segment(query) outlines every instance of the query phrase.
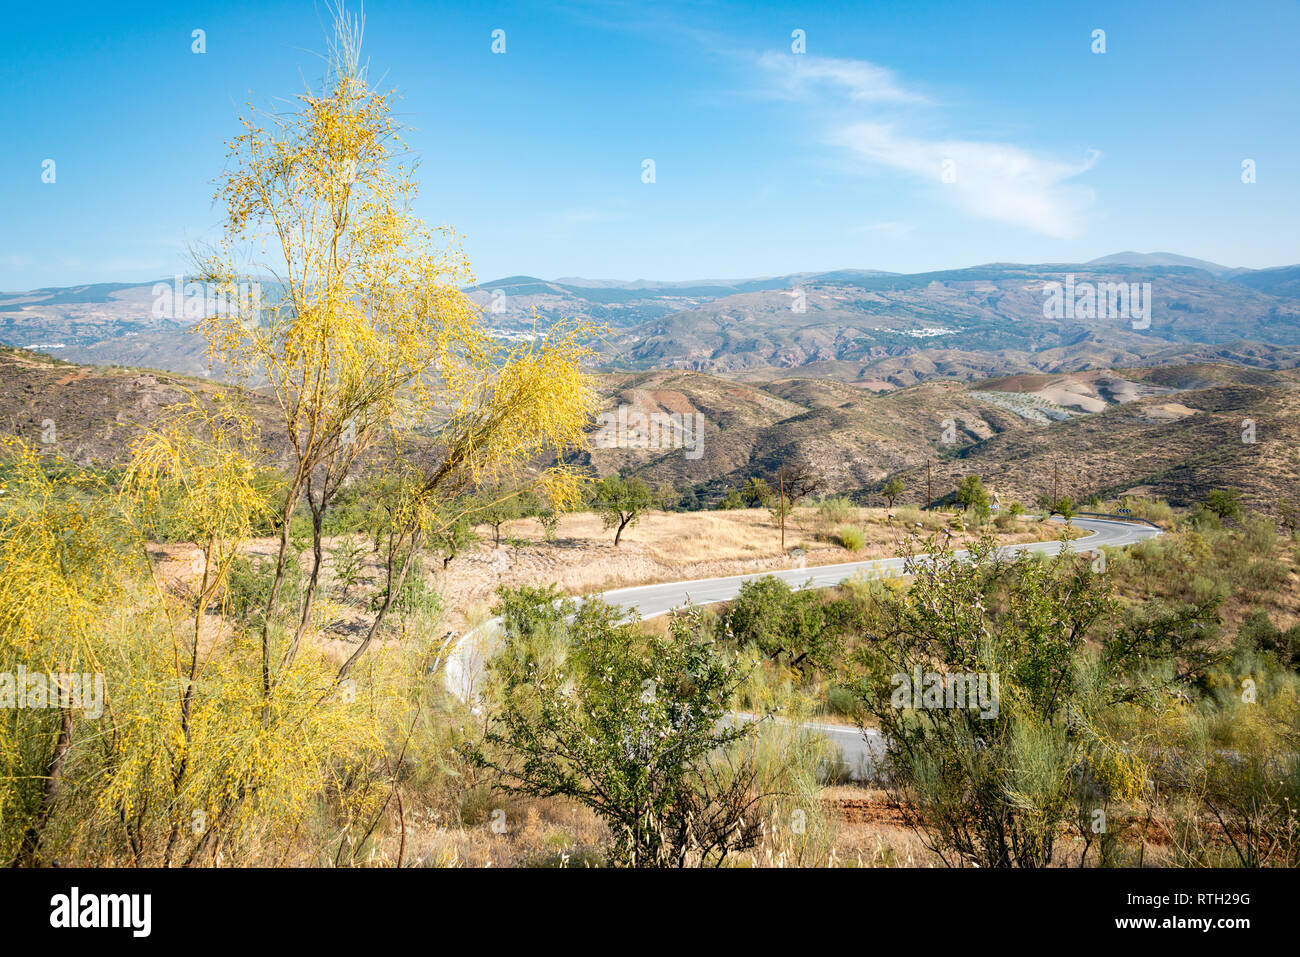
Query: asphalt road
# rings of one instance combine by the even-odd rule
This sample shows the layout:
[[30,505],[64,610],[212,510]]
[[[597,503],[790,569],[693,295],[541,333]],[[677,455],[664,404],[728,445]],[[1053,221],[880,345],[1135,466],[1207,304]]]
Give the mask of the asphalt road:
[[[607,591],[596,596],[608,603],[640,614],[641,619],[653,618],[689,604],[704,605],[734,599],[745,582],[771,575],[794,587],[825,588],[835,586],[856,576],[883,577],[902,574],[904,559],[892,558],[768,571],[744,575],[637,586]],[[449,689],[463,700],[474,700],[476,681],[496,647],[498,619],[494,619],[460,638],[448,658],[444,675]],[[1150,525],[1107,519],[1075,517],[1073,526],[1091,533],[1068,541],[1064,546],[1073,551],[1094,551],[1102,546],[1125,547],[1162,533]],[[840,749],[844,766],[853,778],[863,777],[883,748],[883,740],[877,732],[817,722],[806,726],[822,732]],[[1063,546],[1059,540],[1004,546],[999,552],[1008,556],[1023,551],[1057,554]],[[960,551],[955,554],[963,558],[967,552]]]
[[[629,587],[608,591],[597,596],[608,603],[639,612],[642,618],[653,618],[690,603],[701,605],[725,601],[735,597],[745,582],[771,575],[795,587],[825,588],[837,585],[856,576],[875,577],[902,574],[904,559],[891,558],[761,572],[747,575]],[[1089,530],[1092,534],[1071,540],[1069,547],[1073,550],[1091,551],[1103,546],[1127,546],[1160,533],[1151,526],[1109,520],[1076,518],[1073,523],[1078,528]],[[1023,551],[1057,554],[1062,544],[1054,540],[1006,546],[999,553],[1010,555]],[[957,555],[964,558],[966,551],[959,551]]]

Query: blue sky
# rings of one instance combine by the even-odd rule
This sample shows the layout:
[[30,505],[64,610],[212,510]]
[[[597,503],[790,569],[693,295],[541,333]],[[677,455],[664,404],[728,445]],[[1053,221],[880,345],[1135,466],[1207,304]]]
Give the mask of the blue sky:
[[[1078,262],[1122,249],[1163,250],[1251,268],[1300,262],[1300,69],[1295,56],[1300,10],[1296,3],[846,3],[448,4],[371,0],[364,7],[371,78],[399,91],[412,145],[420,154],[421,214],[459,230],[480,280],[515,274],[613,279],[743,277],[840,268],[916,271],[996,261]],[[324,3],[11,4],[0,37],[0,125],[0,290],[97,281],[144,281],[185,269],[187,244],[213,236],[220,214],[210,200],[243,104],[294,95],[321,73]],[[207,53],[191,53],[193,29],[205,30]],[[491,53],[493,29],[505,30],[506,53]],[[1245,158],[1256,162],[1256,183],[1241,182]],[[643,160],[655,160],[655,183],[642,183]],[[44,160],[55,160],[55,183],[41,182]],[[1096,29],[1105,30],[1106,53],[1091,52]],[[791,52],[795,29],[806,35],[806,53]]]

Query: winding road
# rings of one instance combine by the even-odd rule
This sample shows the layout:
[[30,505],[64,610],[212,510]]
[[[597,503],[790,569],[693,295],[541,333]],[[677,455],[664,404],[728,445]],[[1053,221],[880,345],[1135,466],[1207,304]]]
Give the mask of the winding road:
[[[690,604],[703,605],[726,601],[736,597],[744,583],[771,575],[796,588],[830,588],[856,576],[887,577],[903,574],[904,558],[890,558],[766,571],[751,574],[619,588],[590,596],[650,619]],[[448,690],[463,700],[473,700],[479,678],[498,644],[499,619],[495,618],[461,636],[449,652],[444,673]],[[1095,551],[1101,547],[1125,547],[1162,534],[1156,526],[1121,519],[1084,516],[1073,518],[1073,525],[1090,533],[1063,543],[1070,551]],[[851,777],[861,777],[884,745],[879,733],[870,730],[865,734],[856,727],[811,722],[805,726],[823,732],[840,750],[843,762]],[[1004,545],[998,552],[1007,557],[1023,551],[1055,555],[1063,548],[1061,540]],[[958,558],[967,556],[967,551],[957,551]]]

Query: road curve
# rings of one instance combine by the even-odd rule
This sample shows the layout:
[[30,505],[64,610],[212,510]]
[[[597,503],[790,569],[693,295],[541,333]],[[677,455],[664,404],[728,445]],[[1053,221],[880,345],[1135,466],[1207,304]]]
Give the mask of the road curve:
[[[796,588],[829,588],[855,577],[886,577],[903,574],[904,558],[890,558],[766,571],[751,574],[619,588],[591,596],[650,620],[688,604],[703,605],[734,599],[744,583],[771,575]],[[449,652],[444,672],[447,689],[463,700],[473,700],[478,679],[497,646],[499,619],[495,618],[461,636]],[[1075,517],[1073,525],[1090,533],[1063,544],[1070,551],[1094,551],[1102,547],[1125,547],[1162,534],[1155,526],[1113,519]],[[809,723],[839,747],[848,772],[855,777],[861,776],[884,745],[877,731],[864,733],[855,727]],[[1061,540],[1003,545],[998,554],[1010,556],[1023,551],[1055,555],[1063,549]],[[955,553],[963,559],[968,553],[963,550]]]
[[[856,576],[879,577],[902,574],[904,558],[891,558],[759,572],[745,575],[629,587],[607,591],[596,596],[610,604],[639,612],[643,619],[656,617],[689,603],[700,605],[726,601],[735,597],[744,583],[771,575],[795,587],[827,588],[837,585]],[[1068,547],[1077,551],[1092,551],[1102,546],[1121,547],[1158,535],[1160,530],[1150,526],[1104,519],[1075,519],[1073,525],[1093,533],[1068,542]],[[1003,546],[998,553],[1009,556],[1021,551],[1041,552],[1052,556],[1061,550],[1061,541],[1054,540]],[[965,558],[965,550],[956,552],[956,556]]]

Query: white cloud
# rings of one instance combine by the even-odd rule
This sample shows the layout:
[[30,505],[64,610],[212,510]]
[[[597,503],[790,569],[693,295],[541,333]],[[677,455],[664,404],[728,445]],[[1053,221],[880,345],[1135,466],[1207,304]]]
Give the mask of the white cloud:
[[[829,141],[852,151],[867,163],[897,169],[932,182],[966,212],[983,218],[1013,224],[1056,238],[1068,238],[1078,234],[1095,196],[1090,188],[1067,181],[1093,167],[1099,154],[1094,151],[1081,161],[1070,163],[1039,156],[1013,145],[963,140],[929,140],[898,134],[890,124],[858,123],[833,131]],[[945,163],[949,161],[953,182],[944,182]]]
[[[1100,154],[1093,150],[1077,162],[1063,161],[1011,144],[926,136],[907,131],[908,117],[885,123],[879,113],[892,104],[931,102],[925,97],[906,88],[893,71],[869,62],[767,53],[758,61],[765,72],[776,78],[780,96],[811,100],[837,111],[826,141],[853,153],[864,173],[883,166],[936,184],[936,195],[975,217],[1016,225],[1054,238],[1069,238],[1081,233],[1095,198],[1094,190],[1068,181],[1092,168]],[[877,115],[858,121],[844,118],[845,107],[862,116],[864,106]],[[943,177],[946,160],[956,178],[947,183]]]
[[770,74],[785,95],[795,97],[806,95],[819,85],[835,87],[847,93],[850,100],[862,102],[926,102],[926,98],[903,88],[892,70],[866,61],[829,58],[767,52],[759,58],[760,66]]

